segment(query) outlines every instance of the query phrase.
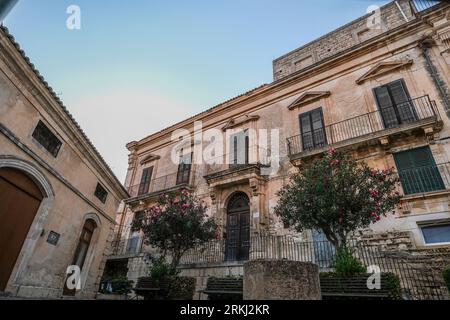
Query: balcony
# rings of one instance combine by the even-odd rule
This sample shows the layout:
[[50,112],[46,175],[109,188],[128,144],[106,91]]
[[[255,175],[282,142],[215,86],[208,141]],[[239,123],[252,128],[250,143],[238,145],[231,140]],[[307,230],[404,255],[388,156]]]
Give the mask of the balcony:
[[127,256],[132,256],[137,255],[143,252],[143,242],[141,237],[138,236],[126,239],[114,240],[111,245],[112,247],[112,251],[111,256],[117,258]]
[[441,192],[441,191],[450,190],[450,162],[436,165],[419,167],[411,169],[401,170],[398,171],[404,194],[406,197],[419,194],[433,194]]
[[425,0],[413,0],[412,3],[415,10],[415,12],[422,12],[427,10],[439,4],[440,2],[441,1]]
[[429,128],[432,128],[431,133],[440,129],[442,124],[437,108],[436,103],[430,99],[428,95],[413,99],[372,112],[364,114],[322,127],[323,128],[314,129],[310,132],[294,136],[287,139],[288,154],[292,162],[311,156],[322,153],[330,147],[336,148],[342,148],[380,141],[386,142],[383,138],[392,137],[400,133],[406,133],[415,131],[417,129],[427,129],[425,133],[429,134]]
[[241,152],[237,152],[237,154],[229,153],[207,159],[205,159],[206,164],[204,177],[210,186],[220,181],[229,180],[235,182],[239,180],[247,179],[252,176],[262,176],[267,175],[264,170],[270,167],[270,151],[262,147],[257,146],[253,147],[250,147],[246,153],[245,149]]
[[145,199],[152,198],[162,193],[167,192],[175,191],[184,188],[188,188],[190,185],[190,173],[186,175],[180,175],[178,172],[174,173],[152,179],[151,179],[149,183],[142,183],[131,186],[129,189],[130,198],[125,201],[127,204],[136,202]]

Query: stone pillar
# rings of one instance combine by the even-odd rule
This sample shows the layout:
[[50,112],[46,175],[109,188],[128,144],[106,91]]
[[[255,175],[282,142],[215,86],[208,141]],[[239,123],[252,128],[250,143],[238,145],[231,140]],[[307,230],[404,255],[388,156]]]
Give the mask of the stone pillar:
[[282,260],[267,260],[263,259],[259,260],[250,261],[244,264],[244,271],[243,296],[244,300],[321,300],[321,295],[319,275],[319,267],[313,263]]

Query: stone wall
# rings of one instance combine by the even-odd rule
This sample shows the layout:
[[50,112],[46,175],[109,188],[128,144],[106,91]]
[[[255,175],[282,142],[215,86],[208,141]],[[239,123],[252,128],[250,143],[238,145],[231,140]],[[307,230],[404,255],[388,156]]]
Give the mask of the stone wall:
[[239,262],[223,262],[225,263],[203,264],[191,265],[187,265],[180,267],[181,275],[196,278],[196,292],[194,296],[194,300],[206,300],[208,296],[198,291],[206,289],[207,281],[209,277],[219,277],[236,276],[243,275],[243,263]]
[[[377,28],[368,28],[368,19],[371,14],[366,15],[343,26],[277,59],[273,63],[273,68],[274,80],[279,80],[295,72],[342,52],[382,33],[386,32],[406,23],[404,16],[395,3],[392,2],[381,8],[381,22]],[[412,19],[414,15],[408,0],[402,0],[398,2],[403,12],[408,20]]]

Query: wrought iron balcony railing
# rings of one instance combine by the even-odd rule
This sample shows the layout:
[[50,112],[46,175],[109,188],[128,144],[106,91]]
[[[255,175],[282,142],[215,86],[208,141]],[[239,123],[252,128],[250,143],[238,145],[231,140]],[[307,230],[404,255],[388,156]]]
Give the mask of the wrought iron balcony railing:
[[126,239],[114,240],[111,245],[112,247],[112,256],[135,255],[140,253],[143,252],[143,242],[141,237],[139,236],[138,236]]
[[401,170],[398,171],[404,194],[407,195],[437,191],[447,190],[450,189],[450,162],[431,166],[426,166],[409,169]]
[[270,165],[271,157],[270,150],[259,146],[250,147],[246,150],[243,148],[235,153],[226,153],[221,155],[210,157],[204,157],[205,167],[205,176],[229,170],[237,169],[236,170],[247,167],[255,165],[259,165],[264,166]]
[[158,192],[171,189],[180,186],[184,186],[189,184],[189,178],[190,174],[182,175],[178,173],[174,173],[152,179],[148,182],[144,183],[140,183],[132,186],[129,189],[129,193],[131,197],[135,197]]
[[427,95],[421,97],[409,100],[402,103],[386,107],[376,111],[367,113],[325,126],[324,128],[313,129],[310,133],[297,135],[287,139],[288,154],[291,156],[337,144],[344,143],[356,138],[361,139],[365,137],[370,139],[373,134],[391,130],[395,132],[405,128],[409,128],[415,124],[420,124],[424,122],[434,122],[439,120],[439,114],[434,101],[430,100],[429,96]]

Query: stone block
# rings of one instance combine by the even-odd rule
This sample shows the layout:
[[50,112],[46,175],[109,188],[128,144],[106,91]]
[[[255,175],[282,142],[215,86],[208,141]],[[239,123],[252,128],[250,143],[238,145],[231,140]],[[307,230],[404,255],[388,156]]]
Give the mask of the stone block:
[[244,263],[244,290],[243,294],[244,300],[321,300],[321,296],[319,274],[319,267],[313,263],[284,260],[257,260]]

